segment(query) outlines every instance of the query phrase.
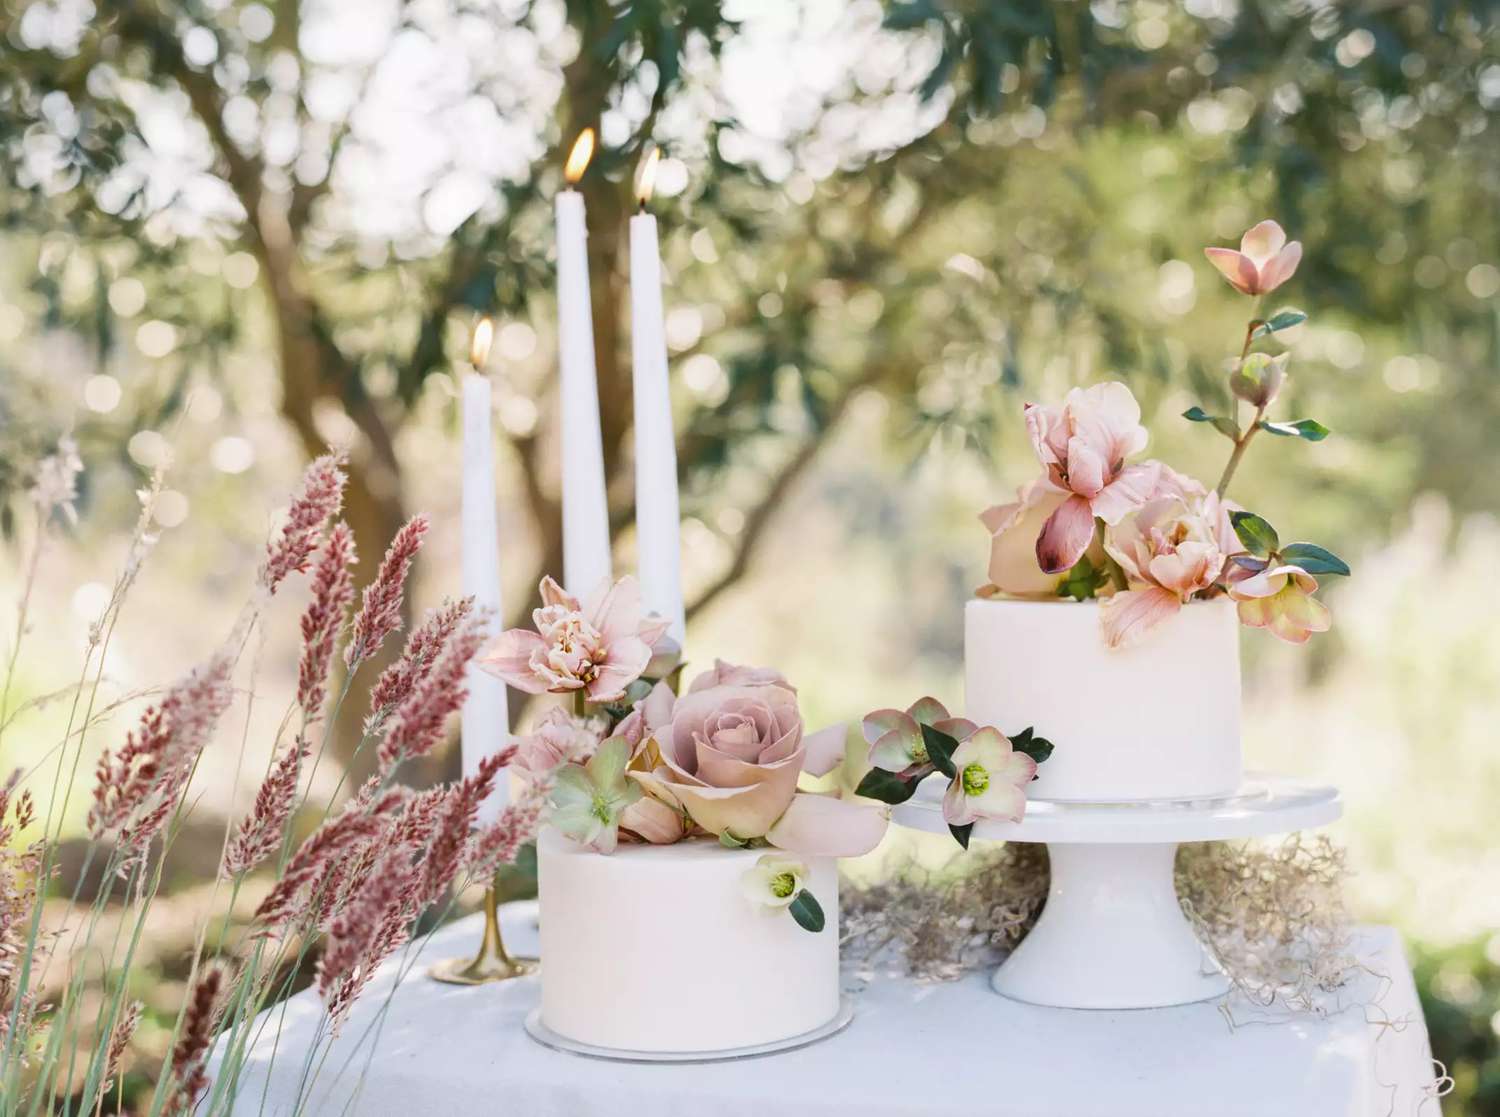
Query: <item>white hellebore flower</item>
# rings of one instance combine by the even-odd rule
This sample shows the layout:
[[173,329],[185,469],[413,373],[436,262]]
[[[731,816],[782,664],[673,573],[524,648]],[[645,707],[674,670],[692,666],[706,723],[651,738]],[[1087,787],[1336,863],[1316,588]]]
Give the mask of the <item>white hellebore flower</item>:
[[804,862],[778,853],[770,853],[759,858],[756,864],[742,874],[741,885],[745,896],[754,904],[768,911],[776,911],[789,907],[798,894],[805,888],[810,869]]
[[1020,821],[1024,815],[1026,800],[1024,789],[1037,773],[1037,763],[1030,756],[1015,751],[1007,738],[996,729],[985,726],[962,742],[952,754],[955,775],[943,800],[943,817],[952,826],[968,825],[981,818]]

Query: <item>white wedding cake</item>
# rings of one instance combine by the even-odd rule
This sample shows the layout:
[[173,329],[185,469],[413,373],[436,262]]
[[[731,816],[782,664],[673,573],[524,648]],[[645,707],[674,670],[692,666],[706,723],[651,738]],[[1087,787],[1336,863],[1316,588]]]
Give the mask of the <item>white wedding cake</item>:
[[832,858],[808,858],[809,884],[827,914],[827,927],[810,935],[783,912],[756,905],[744,894],[743,878],[765,851],[726,849],[713,839],[693,839],[670,845],[623,844],[604,857],[545,828],[538,840],[542,959],[541,1024],[574,1043],[620,1051],[651,1053],[712,1053],[781,1042],[830,1024],[840,1012],[837,869]]
[[1111,650],[1102,637],[1098,603],[1001,599],[969,601],[965,614],[966,716],[1011,734],[1030,726],[1057,747],[1026,792],[1033,799],[1107,802],[1214,797],[1232,793],[1241,782],[1239,628],[1234,602],[1222,599],[1188,603],[1140,645]]

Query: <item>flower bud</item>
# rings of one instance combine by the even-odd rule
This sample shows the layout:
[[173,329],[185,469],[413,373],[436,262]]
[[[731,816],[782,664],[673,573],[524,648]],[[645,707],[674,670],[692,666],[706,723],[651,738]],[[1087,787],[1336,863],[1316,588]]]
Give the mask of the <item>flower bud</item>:
[[1233,395],[1261,409],[1268,407],[1277,397],[1286,379],[1286,368],[1290,355],[1286,353],[1273,357],[1263,353],[1251,353],[1242,361],[1230,376],[1229,385]]

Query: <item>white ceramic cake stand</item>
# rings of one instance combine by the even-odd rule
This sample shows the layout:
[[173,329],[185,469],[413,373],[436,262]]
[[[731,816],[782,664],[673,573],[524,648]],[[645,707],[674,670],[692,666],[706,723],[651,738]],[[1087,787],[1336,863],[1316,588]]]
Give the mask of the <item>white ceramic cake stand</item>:
[[[1236,794],[1216,799],[1101,803],[1030,800],[1023,822],[980,821],[973,829],[971,840],[1041,842],[1048,845],[1051,880],[1046,906],[1033,929],[993,975],[993,989],[1009,998],[1041,1005],[1085,1009],[1153,1008],[1210,999],[1227,991],[1227,981],[1208,955],[1180,907],[1173,877],[1178,843],[1259,837],[1322,826],[1338,818],[1343,808],[1337,789],[1264,774],[1248,774]],[[947,834],[938,799],[924,787],[917,797],[893,810],[895,822],[916,829]],[[939,792],[941,780],[928,781]]]

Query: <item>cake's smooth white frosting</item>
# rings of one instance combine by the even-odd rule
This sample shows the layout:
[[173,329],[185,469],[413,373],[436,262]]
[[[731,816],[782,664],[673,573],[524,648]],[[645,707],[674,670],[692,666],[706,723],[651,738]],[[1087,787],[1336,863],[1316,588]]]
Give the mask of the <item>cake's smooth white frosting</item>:
[[548,1028],[575,1041],[601,1047],[648,1052],[714,1052],[780,1041],[824,1026],[838,1014],[840,1000],[837,871],[833,859],[810,859],[810,889],[826,914],[827,924],[818,934],[801,929],[787,910],[768,911],[743,895],[740,878],[766,850],[729,850],[713,840],[692,840],[668,846],[622,845],[608,857],[583,849],[545,828],[538,842],[539,863],[542,1020]]
[[1207,797],[1233,792],[1241,782],[1239,628],[1232,601],[1191,602],[1134,648],[1109,650],[1101,637],[1097,604],[1090,602],[1003,600],[970,600],[965,612],[966,717],[1012,734],[1029,726],[1056,746],[1027,793],[1032,798],[1096,801]]

